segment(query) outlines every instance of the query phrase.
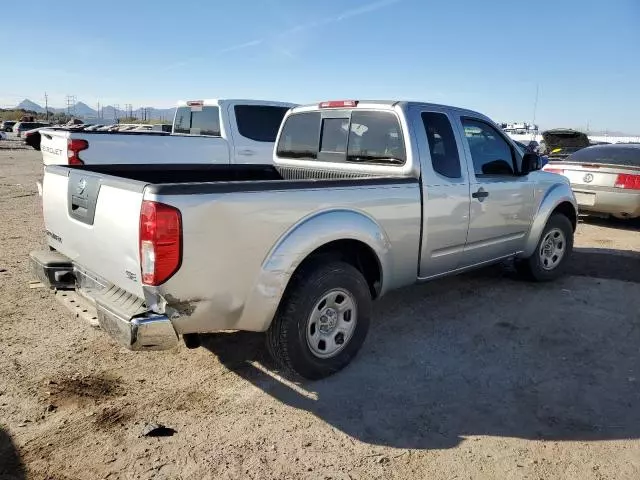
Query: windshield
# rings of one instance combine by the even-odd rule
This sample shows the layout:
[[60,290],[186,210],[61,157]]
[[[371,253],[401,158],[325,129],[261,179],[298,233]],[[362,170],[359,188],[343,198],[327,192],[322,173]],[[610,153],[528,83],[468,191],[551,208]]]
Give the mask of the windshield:
[[193,107],[186,106],[177,108],[174,122],[173,133],[199,135],[220,136],[220,129],[219,108],[216,106]]

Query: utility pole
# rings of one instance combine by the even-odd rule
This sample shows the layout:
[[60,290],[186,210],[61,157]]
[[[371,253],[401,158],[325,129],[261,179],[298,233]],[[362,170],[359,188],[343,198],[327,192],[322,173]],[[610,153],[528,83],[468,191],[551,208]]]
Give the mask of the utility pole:
[[114,119],[116,123],[119,123],[119,117],[118,119],[119,111],[119,104],[114,104],[113,109],[114,107]]
[[48,102],[48,96],[46,92],[45,93],[44,95],[45,99],[45,103],[46,121],[48,122],[49,117]]
[[[532,122],[534,126],[533,128],[535,128],[536,122],[537,109],[539,93],[539,83],[537,83],[536,86],[536,92],[534,104],[533,117],[533,122]],[[537,134],[537,130],[533,138],[535,141]]]
[[66,96],[67,108],[67,115],[70,116],[75,116],[75,112],[76,96],[74,95],[68,95]]
[[98,100],[97,105],[97,117],[99,120],[100,116],[100,103]]

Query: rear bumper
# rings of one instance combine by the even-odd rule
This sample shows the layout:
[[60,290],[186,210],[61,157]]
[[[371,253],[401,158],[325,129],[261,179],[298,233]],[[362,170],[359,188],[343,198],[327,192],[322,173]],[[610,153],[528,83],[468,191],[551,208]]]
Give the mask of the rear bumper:
[[[178,336],[170,319],[166,316],[153,313],[140,308],[142,301],[110,288],[82,290],[84,272],[73,267],[71,260],[56,252],[46,251],[35,251],[30,254],[31,269],[36,278],[46,286],[60,293],[59,298],[68,296],[65,292],[81,296],[88,306],[81,311],[85,312],[89,309],[95,309],[95,317],[99,326],[121,345],[133,351],[171,349],[178,344]],[[61,301],[75,316],[80,316],[78,310],[79,301]],[[117,303],[111,299],[124,299],[124,302]]]
[[603,189],[587,188],[575,186],[573,189],[578,201],[579,208],[581,213],[593,213],[608,214],[630,218],[640,217],[640,191],[632,191],[621,189]]
[[131,318],[124,318],[106,308],[106,307],[97,303],[97,313],[99,326],[104,330],[121,345],[133,351],[152,350],[166,350],[175,347],[178,342],[178,337],[169,318],[163,315],[149,313],[143,316]]

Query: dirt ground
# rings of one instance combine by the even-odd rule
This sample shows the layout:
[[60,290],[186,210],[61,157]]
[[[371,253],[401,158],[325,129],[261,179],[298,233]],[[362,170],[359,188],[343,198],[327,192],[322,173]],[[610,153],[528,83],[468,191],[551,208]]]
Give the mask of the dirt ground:
[[[330,379],[298,384],[278,376],[264,351],[261,334],[221,334],[208,337],[203,348],[188,351],[183,345],[169,352],[133,353],[116,346],[104,333],[70,317],[45,289],[29,289],[28,252],[42,245],[42,218],[35,183],[42,169],[39,153],[29,149],[8,149],[5,142],[0,151],[0,479],[160,479],[291,478],[329,479],[402,478],[439,479],[640,479],[640,225],[593,220],[580,223],[569,275],[556,283],[541,285],[517,281],[508,268],[497,267],[412,288],[390,295],[378,303],[367,342],[352,365]],[[160,423],[175,430],[174,436],[148,437],[140,435],[147,423]]]

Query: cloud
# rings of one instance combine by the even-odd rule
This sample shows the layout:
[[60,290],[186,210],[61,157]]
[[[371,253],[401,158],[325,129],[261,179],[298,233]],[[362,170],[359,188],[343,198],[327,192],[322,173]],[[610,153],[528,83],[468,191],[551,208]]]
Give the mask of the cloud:
[[218,55],[230,52],[247,48],[257,46],[263,43],[266,39],[257,39],[242,43],[221,49],[214,53],[214,55]]
[[350,18],[362,15],[368,13],[399,3],[402,0],[381,0],[364,6],[346,11],[342,13],[335,17],[335,21],[341,21]]
[[[347,19],[367,14],[401,2],[403,0],[379,0],[362,6],[346,10],[336,15],[306,23],[299,24],[273,35],[244,42],[214,51],[211,56],[217,56],[236,51],[254,47],[264,44],[269,44],[278,53],[290,58],[297,58],[295,54],[289,49],[285,49],[278,47],[273,47],[274,41],[292,34],[300,33],[321,27],[332,23],[336,23]],[[174,70],[203,59],[200,57],[194,57],[171,64],[160,70],[163,72]],[[278,10],[280,10],[279,6],[274,5],[274,2],[269,2]]]
[[339,22],[351,18],[359,16],[376,11],[381,9],[401,2],[403,0],[380,0],[355,8],[346,10],[336,15],[304,24],[300,24],[295,26],[290,29],[284,31],[279,35],[284,35],[312,29],[329,24]]
[[335,23],[351,18],[367,14],[401,2],[403,0],[380,0],[355,8],[346,10],[336,15],[317,20],[311,22],[298,24],[275,35],[258,39],[223,49],[217,53],[225,53],[255,46],[265,43],[273,39],[317,28],[328,24]]

